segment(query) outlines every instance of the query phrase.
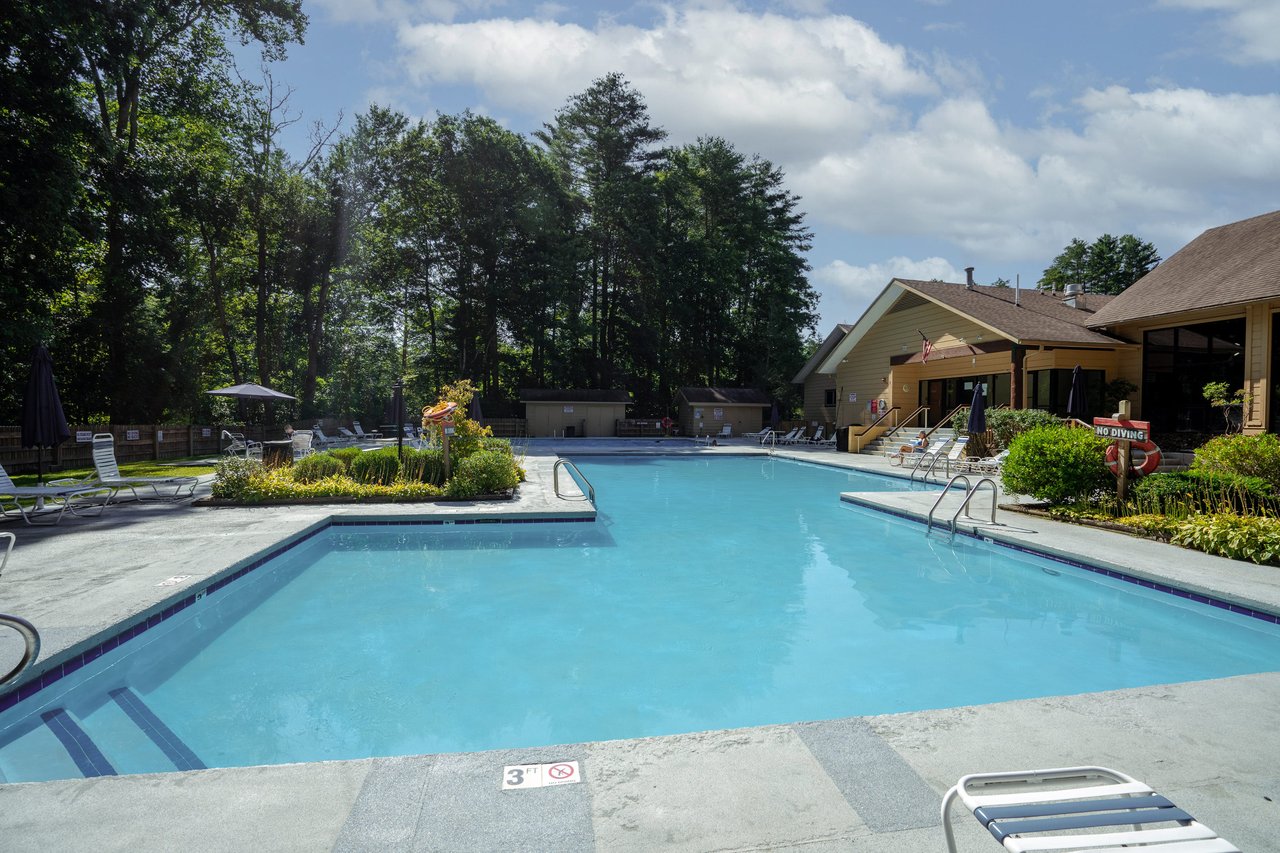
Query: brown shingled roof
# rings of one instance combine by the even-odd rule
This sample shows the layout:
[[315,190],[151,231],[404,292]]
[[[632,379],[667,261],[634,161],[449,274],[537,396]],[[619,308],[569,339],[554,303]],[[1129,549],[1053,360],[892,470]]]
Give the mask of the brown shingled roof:
[[1253,302],[1280,297],[1280,210],[1207,230],[1127,289],[1091,319],[1090,327],[1112,326],[1130,321],[1191,311]]
[[723,388],[701,387],[687,387],[680,389],[679,393],[689,404],[730,404],[770,406],[771,398],[762,391],[750,388]]
[[1012,288],[976,284],[971,290],[962,284],[915,280],[893,279],[901,286],[942,304],[1018,342],[1044,342],[1113,345],[1121,341],[1087,328],[1095,316],[1094,312],[1103,308],[1116,297],[1088,293],[1082,301],[1083,308],[1074,308],[1064,303],[1061,297],[1034,289],[1023,289],[1019,292]]

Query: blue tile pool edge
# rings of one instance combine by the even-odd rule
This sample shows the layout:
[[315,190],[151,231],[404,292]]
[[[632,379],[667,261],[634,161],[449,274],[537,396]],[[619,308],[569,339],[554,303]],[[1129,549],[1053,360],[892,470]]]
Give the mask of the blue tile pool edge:
[[[1052,551],[1030,547],[1020,543],[1005,540],[993,531],[965,530],[957,527],[957,534],[1115,579],[1148,589],[1210,606],[1273,624],[1280,624],[1280,614],[1254,608],[1238,603],[1195,592],[1093,563],[1082,562]],[[921,525],[925,523],[923,519],[911,512],[875,504],[841,494],[841,501],[859,508],[892,516]]]
[[105,629],[105,638],[95,635],[37,663],[27,677],[0,694],[0,713],[29,698],[131,639],[161,624],[201,600],[332,527],[407,526],[454,526],[496,524],[591,523],[596,520],[595,513],[570,516],[563,515],[542,517],[526,514],[515,516],[481,516],[450,518],[390,518],[378,515],[329,517],[281,540],[270,547],[211,576],[203,583],[188,588],[124,621]]

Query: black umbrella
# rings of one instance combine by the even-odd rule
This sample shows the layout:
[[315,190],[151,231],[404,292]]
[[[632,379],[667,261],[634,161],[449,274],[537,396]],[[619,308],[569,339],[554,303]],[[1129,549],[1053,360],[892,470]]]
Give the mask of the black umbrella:
[[473,398],[469,407],[469,417],[479,425],[483,425],[484,419],[482,411],[480,398],[477,396]]
[[23,403],[21,426],[21,447],[38,449],[38,481],[43,485],[44,463],[43,449],[55,447],[71,437],[53,375],[53,363],[46,347],[42,342],[34,348],[29,378]]
[[985,433],[987,429],[985,412],[986,408],[985,395],[982,383],[976,383],[967,422],[967,432],[972,435]]
[[1073,418],[1084,420],[1087,412],[1087,405],[1084,379],[1081,365],[1076,365],[1072,371],[1071,384],[1067,407],[1067,415]]
[[770,418],[770,427],[776,431],[777,428],[780,422],[780,415],[776,401],[774,401],[771,407]]

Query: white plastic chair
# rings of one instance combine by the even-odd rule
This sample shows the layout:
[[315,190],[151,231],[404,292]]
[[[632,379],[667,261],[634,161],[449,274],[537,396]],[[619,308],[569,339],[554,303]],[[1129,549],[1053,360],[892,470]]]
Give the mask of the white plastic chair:
[[[113,490],[107,501],[108,505],[122,489],[128,489],[139,502],[145,500],[138,493],[137,488],[151,488],[154,494],[152,499],[176,501],[192,497],[199,478],[192,476],[156,477],[126,477],[121,474],[114,453],[114,435],[108,434],[94,434],[92,441],[94,463],[97,476],[96,484]],[[174,489],[171,494],[161,491],[161,487]],[[73,481],[59,481],[70,485]]]
[[[83,514],[93,516],[100,515],[114,492],[112,488],[92,485],[55,485],[59,480],[43,486],[20,487],[16,485],[1,465],[0,468],[0,514],[7,517],[12,509],[16,509],[27,524],[38,526],[50,526],[58,524],[69,508],[73,515],[81,515],[78,504],[73,503],[74,499],[106,494],[108,500],[102,504],[92,503],[87,506],[96,507],[97,512]],[[51,521],[35,521],[37,517],[53,514],[56,508],[56,514]],[[34,505],[24,505],[20,500],[33,498],[37,501]],[[55,508],[45,508],[39,505],[48,500]]]

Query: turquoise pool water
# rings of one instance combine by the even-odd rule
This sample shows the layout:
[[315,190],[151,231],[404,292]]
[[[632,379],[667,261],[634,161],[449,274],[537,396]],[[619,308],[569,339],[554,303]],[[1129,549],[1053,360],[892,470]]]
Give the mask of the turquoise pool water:
[[1280,652],[1277,626],[970,539],[925,538],[920,525],[840,503],[839,492],[908,488],[904,482],[781,460],[597,457],[576,460],[599,494],[600,518],[594,523],[472,525],[440,527],[332,527],[0,715],[0,776],[9,781],[72,777],[95,771],[92,749],[67,744],[66,732],[76,728],[116,773],[486,749],[629,737],[941,707],[1209,678],[1275,669]]

